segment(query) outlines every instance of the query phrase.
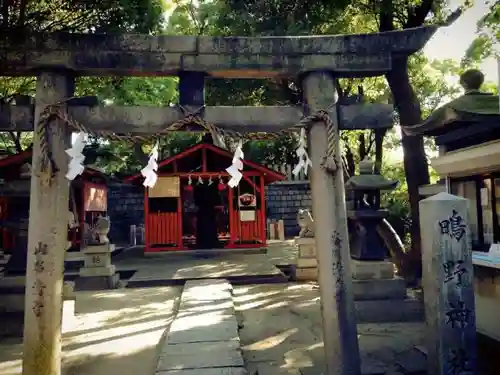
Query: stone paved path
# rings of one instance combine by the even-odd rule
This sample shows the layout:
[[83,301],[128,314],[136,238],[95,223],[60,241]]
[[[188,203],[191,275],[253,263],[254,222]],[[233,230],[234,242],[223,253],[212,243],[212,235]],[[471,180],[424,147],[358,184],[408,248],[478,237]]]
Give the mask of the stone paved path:
[[176,317],[171,325],[160,353],[156,371],[156,375],[246,375],[246,371],[244,365],[238,332],[238,323],[236,319],[232,295],[232,287],[226,280],[200,280],[186,282]]

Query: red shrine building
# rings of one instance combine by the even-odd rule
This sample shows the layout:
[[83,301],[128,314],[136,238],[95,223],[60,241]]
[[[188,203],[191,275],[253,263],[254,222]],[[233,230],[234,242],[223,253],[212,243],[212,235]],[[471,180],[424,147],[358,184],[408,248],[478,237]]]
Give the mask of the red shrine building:
[[[202,142],[158,163],[158,180],[153,188],[145,188],[145,252],[151,252],[196,249],[233,248],[258,248],[266,245],[266,229],[265,188],[267,184],[285,179],[284,175],[248,160],[242,160],[244,166],[242,179],[237,187],[231,189],[227,184],[231,176],[224,170],[232,164],[233,154],[210,143]],[[125,180],[137,184],[142,184],[144,177],[140,173]]]
[[[26,254],[28,221],[29,217],[32,149],[29,149],[20,153],[6,157],[0,160],[0,246],[15,258],[22,253],[24,258]],[[100,171],[87,166],[82,174],[70,183],[70,198],[68,204],[68,240],[71,244],[71,250],[78,250],[82,239],[83,223],[92,224],[99,215],[105,216],[107,211],[107,177]],[[70,226],[70,217],[72,222]]]

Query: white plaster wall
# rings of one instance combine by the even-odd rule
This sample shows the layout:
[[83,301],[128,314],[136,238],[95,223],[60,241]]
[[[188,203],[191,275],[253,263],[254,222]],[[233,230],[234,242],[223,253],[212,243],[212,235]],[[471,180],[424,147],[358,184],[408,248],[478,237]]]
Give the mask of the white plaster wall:
[[476,321],[477,331],[482,334],[490,337],[500,342],[500,275],[493,277],[481,277],[475,276],[475,289]]

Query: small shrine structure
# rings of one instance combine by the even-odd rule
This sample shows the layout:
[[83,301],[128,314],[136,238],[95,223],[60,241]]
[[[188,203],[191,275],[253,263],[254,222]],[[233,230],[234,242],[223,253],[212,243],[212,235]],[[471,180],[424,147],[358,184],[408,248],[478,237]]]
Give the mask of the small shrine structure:
[[[22,152],[0,159],[0,247],[5,251],[12,254],[7,268],[19,273],[26,269],[26,260],[28,225],[30,206],[30,196],[31,174],[32,149],[30,148]],[[84,235],[84,225],[92,226],[99,216],[106,216],[107,208],[107,177],[100,171],[87,165],[84,172],[70,183],[70,195],[68,205],[68,251],[79,251]]]
[[[227,184],[230,177],[225,168],[231,164],[232,154],[226,150],[204,141],[158,163],[158,180],[154,188],[145,188],[145,252],[152,252],[193,249],[232,248],[252,248],[266,246],[266,227],[265,186],[270,183],[286,179],[284,175],[248,160],[243,160],[242,180],[236,188],[230,188]],[[126,179],[127,182],[142,184],[144,178],[140,173]]]
[[460,82],[465,91],[463,95],[441,107],[421,124],[405,129],[408,133],[433,137],[439,149],[439,156],[431,160],[431,164],[442,179],[438,184],[420,186],[420,194],[424,196],[432,196],[439,193],[447,192],[467,199],[470,233],[472,245],[472,261],[474,265],[474,281],[477,331],[500,341],[500,324],[496,318],[500,309],[500,125],[499,96],[480,91],[484,78],[483,74],[476,70],[469,70],[462,74]]

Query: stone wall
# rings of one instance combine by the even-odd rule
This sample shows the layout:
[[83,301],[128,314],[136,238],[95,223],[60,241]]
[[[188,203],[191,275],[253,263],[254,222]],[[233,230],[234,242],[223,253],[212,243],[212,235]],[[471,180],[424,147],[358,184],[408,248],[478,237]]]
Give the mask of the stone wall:
[[144,191],[142,186],[138,186],[121,183],[113,183],[108,186],[108,212],[111,222],[111,227],[109,237],[112,243],[117,244],[129,244],[130,225],[139,225],[144,224]]
[[[111,228],[109,236],[112,242],[116,244],[128,244],[130,225],[139,225],[144,224],[144,194],[142,186],[137,186],[121,183],[114,183],[109,185],[108,204],[108,212],[111,222]],[[297,222],[297,215],[299,208],[306,208],[311,209],[312,205],[309,181],[286,181],[273,184],[266,187],[266,207],[268,219],[278,220],[283,219],[284,223],[286,237],[293,237],[298,235],[300,229]]]
[[268,219],[275,220],[284,219],[285,237],[292,237],[297,236],[300,230],[297,220],[297,216],[299,208],[306,208],[312,211],[312,204],[310,186],[309,181],[284,181],[267,186],[266,191],[266,201],[267,215]]

